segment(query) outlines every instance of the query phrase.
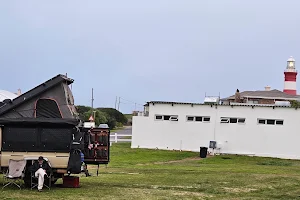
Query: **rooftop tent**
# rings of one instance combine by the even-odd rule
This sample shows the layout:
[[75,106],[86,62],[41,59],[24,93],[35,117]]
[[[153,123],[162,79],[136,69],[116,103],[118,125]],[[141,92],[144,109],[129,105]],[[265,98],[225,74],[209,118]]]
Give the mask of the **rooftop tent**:
[[4,101],[2,107],[0,104],[0,123],[2,131],[2,151],[20,151],[43,152],[69,152],[70,146],[72,139],[72,135],[78,133],[76,126],[80,123],[74,104],[74,100],[69,85],[74,81],[62,75],[59,75],[41,84],[27,92],[11,100],[7,99]]
[[8,118],[12,119],[21,118],[66,118],[68,119],[73,118],[78,119],[78,115],[75,108],[73,96],[69,86],[74,81],[63,75],[57,75],[51,79],[41,84],[29,91],[23,94],[9,102],[6,103],[0,107],[0,118]]

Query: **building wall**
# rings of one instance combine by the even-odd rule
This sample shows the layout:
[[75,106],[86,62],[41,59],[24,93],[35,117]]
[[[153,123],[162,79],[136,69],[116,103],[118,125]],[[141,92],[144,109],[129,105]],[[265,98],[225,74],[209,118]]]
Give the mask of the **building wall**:
[[[165,104],[149,104],[149,117],[139,116],[133,117],[132,148],[148,148],[169,149],[193,151],[198,151],[201,146],[209,147],[209,141],[216,141],[220,148],[220,153],[241,154],[296,159],[300,159],[300,150],[299,146],[300,136],[300,109],[274,107],[269,107],[233,106],[225,106],[195,105],[192,107],[191,105]],[[270,119],[279,119],[284,120],[283,125],[266,125],[258,124],[257,118]],[[246,119],[244,124],[220,123],[220,117],[234,117]],[[187,115],[194,116],[210,116],[210,122],[189,122],[185,119]],[[178,115],[178,121],[159,121],[155,120],[155,114],[168,115]]]

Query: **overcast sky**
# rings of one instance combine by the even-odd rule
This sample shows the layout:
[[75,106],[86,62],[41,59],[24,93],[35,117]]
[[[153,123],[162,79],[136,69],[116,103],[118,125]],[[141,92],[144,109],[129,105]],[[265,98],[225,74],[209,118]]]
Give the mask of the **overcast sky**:
[[[300,0],[294,0],[197,0],[113,0],[65,1],[61,0],[43,1],[25,1],[4,0],[0,2],[0,64],[1,70],[0,89],[16,92],[19,87],[24,92],[58,74],[67,74],[76,81],[72,86],[76,104],[91,105],[91,87],[95,92],[95,107],[114,107],[116,95],[140,104],[153,100],[196,102],[203,102],[205,94],[227,96],[234,94],[235,90],[263,90],[266,85],[283,90],[283,72],[286,66],[286,60],[291,56],[300,61]],[[120,105],[121,111],[128,113],[134,109],[134,104],[124,100]]]

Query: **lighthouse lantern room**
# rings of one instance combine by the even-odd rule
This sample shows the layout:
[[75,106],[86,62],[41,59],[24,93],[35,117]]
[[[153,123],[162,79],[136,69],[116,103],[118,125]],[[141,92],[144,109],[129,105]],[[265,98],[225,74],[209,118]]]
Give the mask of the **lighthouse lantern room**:
[[285,79],[284,84],[284,88],[283,92],[292,95],[297,95],[296,82],[297,75],[297,71],[295,67],[295,59],[292,57],[290,57],[287,61],[287,65],[286,69],[284,73]]

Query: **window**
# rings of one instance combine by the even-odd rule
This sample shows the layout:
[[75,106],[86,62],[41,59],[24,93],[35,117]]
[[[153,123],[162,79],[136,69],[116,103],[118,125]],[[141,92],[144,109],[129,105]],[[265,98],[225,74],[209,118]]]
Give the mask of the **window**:
[[155,115],[155,120],[162,121],[162,120],[167,121],[178,121],[178,115]]
[[283,125],[284,121],[285,120],[275,119],[257,119],[258,123],[258,124],[262,125],[260,124],[273,125]]
[[186,116],[187,121],[190,122],[194,121],[197,122],[210,122],[210,117],[208,116]]
[[272,125],[276,124],[275,123],[275,120],[269,120],[268,118],[267,123],[267,124]]
[[221,117],[221,119],[220,123],[230,123],[237,124],[235,123],[244,124],[245,122],[245,118],[236,118],[232,117],[234,118],[226,117]]
[[253,100],[253,104],[258,104],[260,102],[257,100]]
[[165,120],[169,120],[171,116],[167,115],[165,115],[163,119]]
[[245,123],[245,118],[240,118],[239,120],[238,118],[238,123]]
[[190,116],[187,116],[187,121],[194,121],[194,117]]
[[231,123],[237,123],[237,118],[230,118],[229,121]]
[[203,120],[205,122],[210,122],[210,117],[204,117]]
[[156,115],[155,118],[157,120],[162,120],[163,118],[163,116],[161,115]]
[[221,118],[221,123],[229,123],[229,119],[227,118]]
[[195,122],[196,121],[202,122],[202,117],[196,116],[195,118]]
[[178,121],[178,116],[172,116],[168,119],[171,121]]
[[61,111],[60,113],[59,107],[56,101],[52,99],[39,99],[36,103],[35,117],[38,118],[62,118]]

